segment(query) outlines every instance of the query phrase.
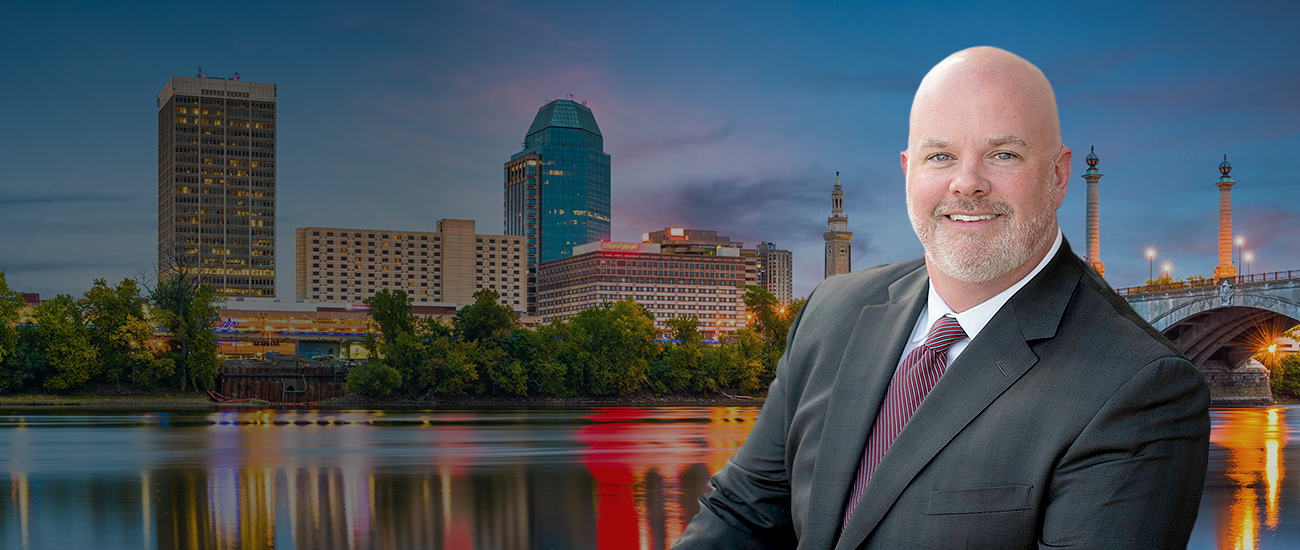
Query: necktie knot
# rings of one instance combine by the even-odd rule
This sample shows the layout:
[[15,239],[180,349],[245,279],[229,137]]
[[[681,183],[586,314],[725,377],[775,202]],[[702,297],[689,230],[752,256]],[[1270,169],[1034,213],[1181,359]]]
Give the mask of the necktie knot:
[[966,337],[965,333],[956,318],[945,315],[935,322],[922,346],[937,354],[943,354],[958,341]]

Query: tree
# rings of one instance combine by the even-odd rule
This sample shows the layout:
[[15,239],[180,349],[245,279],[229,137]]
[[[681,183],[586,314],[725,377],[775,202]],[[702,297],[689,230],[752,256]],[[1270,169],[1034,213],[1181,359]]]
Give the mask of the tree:
[[473,294],[474,303],[458,310],[454,316],[452,322],[454,333],[465,341],[481,341],[485,340],[500,341],[509,337],[512,330],[518,326],[519,314],[508,306],[498,303],[501,294],[491,289],[481,289]]
[[416,316],[411,312],[409,303],[410,297],[402,291],[391,289],[384,289],[379,291],[373,296],[365,299],[364,303],[370,307],[369,314],[379,330],[384,342],[391,342],[400,334],[414,334],[418,322]]
[[4,272],[0,271],[0,364],[3,364],[5,357],[13,352],[18,344],[18,331],[16,324],[19,319],[20,312],[24,305],[22,295],[15,291],[10,290],[5,279]]
[[779,354],[750,327],[746,327],[736,332],[737,345],[739,355],[735,382],[737,389],[743,393],[752,395],[764,392],[774,377],[776,365],[779,359]]
[[671,393],[713,391],[717,390],[716,380],[711,380],[704,371],[706,353],[702,335],[698,330],[699,322],[697,317],[693,315],[688,317],[674,318],[666,321],[674,343],[666,351],[661,371],[655,377],[655,390],[664,393]]
[[465,395],[478,379],[478,369],[475,362],[479,349],[478,342],[466,342],[450,338],[442,337],[433,340],[431,358],[421,366],[418,375],[420,384],[434,393],[448,395]]
[[515,328],[505,346],[510,357],[521,363],[525,391],[541,395],[563,396],[572,394],[566,388],[565,383],[566,365],[555,356],[567,332],[568,325],[561,320],[540,327],[536,330]]
[[148,363],[152,358],[148,345],[152,335],[152,327],[145,321],[144,304],[138,285],[132,279],[125,279],[115,287],[110,288],[104,279],[95,279],[92,287],[79,302],[83,315],[90,326],[91,340],[99,355],[106,378],[111,379],[120,385],[120,377],[127,368],[131,369],[133,381],[139,367]]
[[384,397],[400,389],[403,381],[401,375],[397,370],[378,359],[373,359],[361,366],[350,370],[347,377],[349,390],[373,397]]
[[1300,354],[1293,353],[1284,356],[1279,359],[1276,366],[1271,368],[1270,378],[1273,394],[1289,397],[1300,397]]
[[76,301],[69,295],[62,294],[37,306],[35,315],[39,336],[44,344],[44,358],[55,373],[42,383],[46,389],[62,391],[79,388],[98,372],[100,366],[96,350],[90,341],[90,332],[86,326]]
[[45,359],[45,349],[37,327],[30,325],[17,327],[17,336],[15,346],[0,363],[3,367],[0,371],[0,390],[16,389],[39,390],[41,382],[53,376]]
[[649,366],[651,359],[658,355],[661,349],[655,339],[658,333],[654,326],[653,315],[641,305],[630,298],[581,311],[572,321],[572,331],[567,342],[571,351],[565,359],[576,375],[571,382],[577,382],[580,388],[587,392],[598,395],[625,395],[640,391],[648,381]]
[[196,388],[201,385],[210,388],[214,382],[219,364],[215,335],[212,331],[216,326],[221,300],[209,284],[202,282],[202,278],[178,274],[160,281],[149,293],[149,301],[152,306],[153,316],[159,326],[167,332],[175,366],[179,371],[179,385],[182,390],[191,385]]
[[746,292],[741,298],[752,316],[750,325],[760,336],[783,352],[785,344],[785,339],[793,320],[806,302],[805,298],[795,299],[782,308],[775,296],[765,289],[758,286],[745,286]]

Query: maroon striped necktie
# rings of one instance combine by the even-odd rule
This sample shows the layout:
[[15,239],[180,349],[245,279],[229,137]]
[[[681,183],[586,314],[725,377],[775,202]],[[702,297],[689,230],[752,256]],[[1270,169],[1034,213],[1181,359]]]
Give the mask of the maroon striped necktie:
[[955,318],[945,315],[935,322],[923,344],[911,351],[896,369],[885,399],[876,418],[850,497],[841,529],[846,526],[874,470],[920,404],[942,375],[947,365],[947,350],[957,342],[967,336]]

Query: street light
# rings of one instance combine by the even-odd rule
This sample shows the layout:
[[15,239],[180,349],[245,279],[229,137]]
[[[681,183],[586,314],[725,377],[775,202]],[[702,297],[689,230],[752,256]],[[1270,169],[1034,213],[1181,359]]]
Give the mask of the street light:
[[1169,278],[1172,267],[1171,263],[1166,262],[1162,265],[1163,275]]
[[1244,257],[1245,264],[1246,268],[1246,275],[1248,276],[1250,273],[1250,264],[1253,259],[1253,253],[1247,252]]
[[1153,280],[1153,260],[1156,254],[1156,250],[1153,248],[1148,248],[1146,251],[1146,255],[1149,260],[1149,280]]
[[1238,260],[1237,265],[1240,266],[1242,265],[1242,247],[1245,241],[1244,236],[1239,235],[1235,241],[1238,251]]

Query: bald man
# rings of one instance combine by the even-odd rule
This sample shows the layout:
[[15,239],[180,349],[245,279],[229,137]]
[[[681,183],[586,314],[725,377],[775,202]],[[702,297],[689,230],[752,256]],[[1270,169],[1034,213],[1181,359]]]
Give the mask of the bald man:
[[901,153],[909,217],[925,251],[925,258],[832,277],[818,286],[790,330],[786,350],[760,417],[742,448],[711,480],[712,492],[701,498],[701,510],[678,541],[677,548],[1185,548],[1194,524],[1206,470],[1209,436],[1208,391],[1199,373],[1172,344],[1146,323],[1071,251],[1058,228],[1056,213],[1067,190],[1072,154],[1062,143],[1054,95],[1046,78],[1034,65],[1007,51],[983,47],[960,51],[937,64],[923,80],[913,101],[907,150]]

